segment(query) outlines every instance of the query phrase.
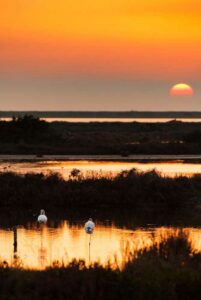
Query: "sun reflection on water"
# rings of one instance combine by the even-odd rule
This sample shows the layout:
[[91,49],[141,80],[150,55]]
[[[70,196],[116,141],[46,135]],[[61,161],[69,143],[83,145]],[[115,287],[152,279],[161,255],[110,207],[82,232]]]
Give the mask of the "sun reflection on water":
[[195,163],[185,162],[181,160],[162,162],[149,162],[115,161],[100,161],[78,160],[73,161],[52,161],[18,162],[0,162],[0,172],[15,172],[20,174],[33,173],[42,173],[48,175],[54,173],[58,173],[65,179],[71,178],[71,174],[72,170],[79,170],[82,177],[101,177],[105,176],[110,178],[115,176],[121,172],[125,170],[137,169],[137,170],[145,172],[150,171],[154,169],[163,175],[167,176],[174,177],[178,175],[191,176],[195,174],[201,174],[201,163]]
[[[67,264],[74,259],[82,259],[89,263],[89,236],[85,232],[83,226],[77,225],[71,226],[67,221],[63,221],[57,228],[47,227],[39,228],[34,224],[26,228],[22,227],[18,228],[18,243],[17,252],[14,251],[13,240],[13,232],[10,230],[0,229],[0,260],[8,262],[10,264],[17,265],[21,264],[25,268],[38,269],[42,269],[55,263]],[[97,224],[91,240],[90,259],[90,263],[98,262],[104,266],[109,262],[114,265],[118,264],[120,267],[128,259],[130,252],[135,253],[139,250],[150,246],[155,242],[159,243],[163,239],[169,238],[167,236],[178,234],[179,229],[166,227],[145,229],[141,228],[134,230],[121,229],[114,226],[106,226]],[[185,228],[184,232],[188,234],[190,240],[195,251],[201,251],[201,228]]]

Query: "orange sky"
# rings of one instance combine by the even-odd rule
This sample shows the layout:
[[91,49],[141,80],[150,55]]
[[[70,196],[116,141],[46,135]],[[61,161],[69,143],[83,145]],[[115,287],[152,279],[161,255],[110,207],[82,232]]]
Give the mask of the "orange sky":
[[174,76],[188,70],[186,76],[192,76],[195,71],[199,73],[200,69],[196,70],[201,61],[200,55],[201,45],[200,31],[201,27],[201,2],[196,0],[187,1],[168,0],[164,3],[160,0],[149,1],[147,6],[147,0],[135,1],[122,0],[118,1],[109,0],[109,3],[98,0],[76,1],[56,0],[36,0],[32,1],[22,0],[3,0],[1,4],[0,21],[1,42],[0,59],[3,70],[9,69],[16,70],[24,69],[32,71],[73,72],[83,72],[83,67],[86,72],[109,73],[126,73],[136,76],[135,71],[139,72],[140,76],[158,73],[161,68],[161,75],[168,76]]
[[158,0],[111,0],[107,1],[77,0],[36,0],[32,1],[22,0],[1,0],[0,15],[0,78],[43,78],[54,76],[60,77],[70,76],[77,77],[84,76],[88,78],[102,78],[106,79],[125,78],[136,80],[163,80],[170,84],[183,81],[194,83],[201,79],[201,2],[197,0],[168,0],[164,1]]

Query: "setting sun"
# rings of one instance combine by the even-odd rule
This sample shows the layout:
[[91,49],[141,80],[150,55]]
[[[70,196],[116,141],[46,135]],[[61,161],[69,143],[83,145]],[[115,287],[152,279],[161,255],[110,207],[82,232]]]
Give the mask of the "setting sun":
[[193,93],[193,89],[190,85],[182,83],[180,83],[175,85],[171,88],[170,93],[170,95],[173,96],[192,96],[194,92]]

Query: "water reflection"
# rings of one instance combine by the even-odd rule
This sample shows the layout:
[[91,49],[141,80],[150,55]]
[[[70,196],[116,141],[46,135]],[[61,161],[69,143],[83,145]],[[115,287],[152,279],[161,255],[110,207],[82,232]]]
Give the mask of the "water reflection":
[[40,173],[49,174],[53,172],[56,172],[66,179],[68,179],[73,169],[77,169],[81,171],[82,175],[88,177],[94,176],[97,171],[99,176],[113,176],[124,170],[129,170],[133,168],[138,169],[142,171],[149,171],[154,169],[165,175],[172,177],[179,175],[183,175],[190,176],[193,174],[201,174],[201,163],[187,163],[181,160],[179,161],[155,162],[137,162],[121,161],[117,162],[113,161],[97,161],[79,160],[74,161],[56,161],[22,162],[0,162],[0,172],[6,172],[11,171],[22,174],[29,173]]
[[[0,229],[0,260],[16,265],[22,264],[24,268],[42,269],[57,262],[67,264],[73,259],[84,259],[87,263],[99,261],[102,265],[106,265],[108,261],[115,265],[122,265],[128,257],[130,249],[136,251],[151,246],[154,241],[159,243],[163,239],[172,234],[177,234],[180,229],[166,227],[130,230],[118,228],[114,226],[105,226],[97,223],[94,233],[91,237],[91,244],[89,250],[89,236],[85,232],[82,225],[76,225],[70,226],[68,222],[64,220],[57,228],[49,227],[38,228],[34,223],[26,228],[18,228],[18,243],[17,252],[13,245],[13,232],[10,230]],[[189,238],[195,251],[201,251],[201,228],[185,228],[184,231],[189,234]]]
[[[47,122],[71,122],[75,123],[79,122],[83,123],[96,122],[120,122],[127,123],[131,122],[148,123],[164,123],[169,122],[176,119],[170,118],[41,118],[39,119],[44,120]],[[201,118],[177,118],[176,120],[178,121],[187,122],[201,122]],[[10,121],[13,119],[8,117],[6,118],[0,118],[3,121]]]

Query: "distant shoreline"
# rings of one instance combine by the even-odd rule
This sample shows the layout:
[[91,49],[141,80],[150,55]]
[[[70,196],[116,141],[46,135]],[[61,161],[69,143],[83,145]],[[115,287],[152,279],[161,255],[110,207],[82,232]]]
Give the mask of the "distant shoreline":
[[176,161],[180,160],[185,161],[190,161],[197,160],[201,161],[201,155],[130,155],[126,157],[124,157],[120,155],[33,155],[26,155],[21,154],[17,155],[12,155],[7,154],[9,155],[0,155],[0,162],[5,161],[48,161],[52,160],[59,161],[83,161],[81,160],[88,161],[110,161],[117,162],[126,161],[124,162],[146,161],[150,162],[151,161]]
[[115,155],[120,158],[132,159],[130,155],[140,155],[144,156],[161,155],[166,155],[176,155],[174,159],[180,159],[184,155],[201,155],[201,119],[192,119],[184,122],[177,120],[165,122],[154,119],[144,119],[144,122],[134,121],[123,122],[121,118],[117,121],[104,122],[102,118],[100,122],[83,122],[89,119],[80,119],[80,122],[72,122],[70,118],[68,122],[58,120],[54,122],[50,122],[30,115],[25,116],[8,121],[0,120],[0,154],[21,155],[34,155],[40,157],[46,155],[87,155],[107,155],[111,161],[111,155]]
[[156,111],[158,112],[152,111],[0,111],[0,118],[10,118],[14,116],[16,117],[20,116],[29,115],[33,115],[40,118],[132,118],[168,118],[173,119],[182,118],[186,119],[191,118],[201,118],[201,112],[197,112],[193,111],[192,112],[174,111]]

